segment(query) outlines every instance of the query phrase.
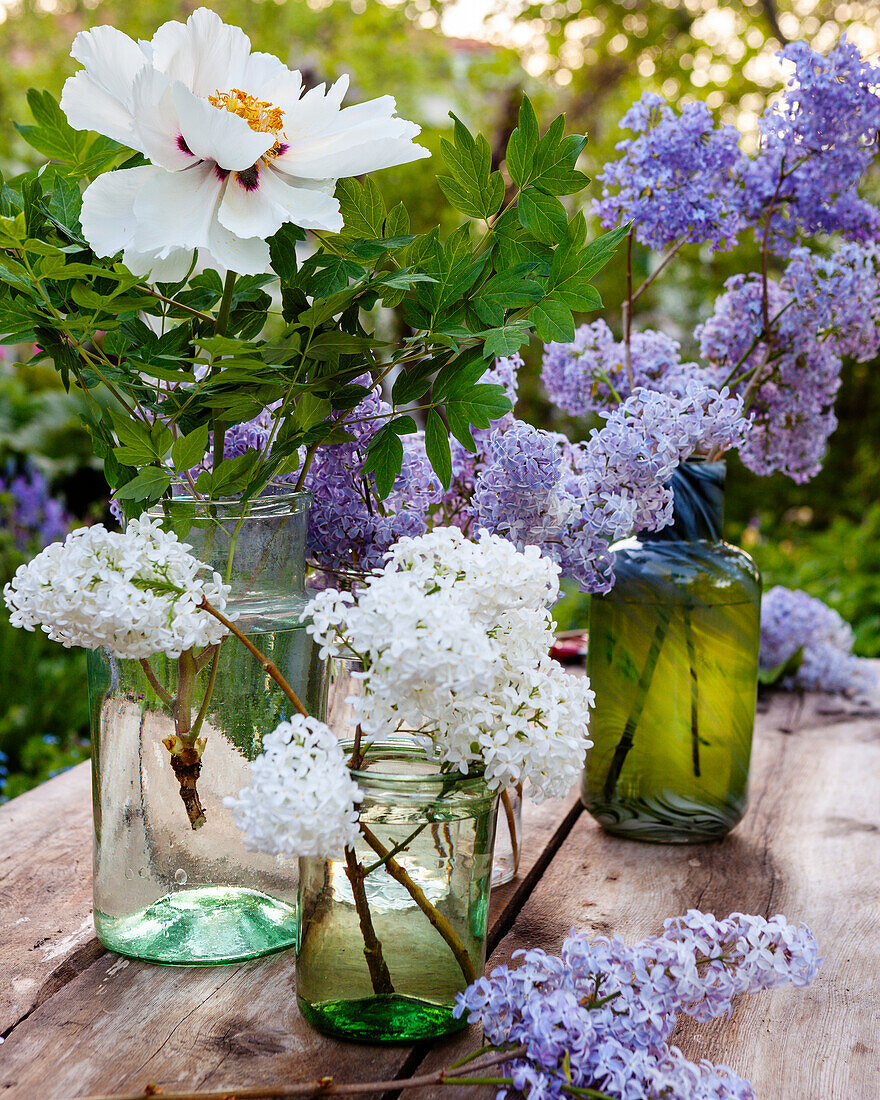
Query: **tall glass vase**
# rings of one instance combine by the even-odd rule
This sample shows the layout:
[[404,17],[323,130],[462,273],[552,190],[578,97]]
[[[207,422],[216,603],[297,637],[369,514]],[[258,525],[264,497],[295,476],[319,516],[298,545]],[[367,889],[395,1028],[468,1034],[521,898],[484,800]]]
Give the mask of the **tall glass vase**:
[[409,738],[370,745],[360,767],[353,774],[365,796],[360,805],[361,836],[355,848],[336,860],[301,859],[296,984],[300,1011],[316,1029],[343,1038],[374,1042],[401,1042],[436,1037],[466,1026],[453,1015],[456,995],[482,974],[485,957],[493,841],[498,797],[480,776],[440,771]]
[[755,711],[760,620],[760,577],[747,554],[720,540],[725,464],[690,462],[681,467],[674,478],[675,524],[664,531],[627,540],[615,546],[615,585],[611,592],[591,600],[587,667],[596,698],[590,724],[593,746],[588,752],[582,788],[583,804],[608,832],[635,839],[671,843],[699,842],[724,836],[744,815],[748,794],[748,776]]
[[[219,647],[171,659],[161,654],[146,661],[120,660],[101,651],[89,654],[89,683],[92,714],[94,825],[94,918],[98,937],[107,948],[128,956],[159,963],[209,965],[252,958],[291,946],[295,939],[296,873],[272,857],[247,851],[224,800],[249,784],[248,765],[261,750],[263,736],[291,714],[289,701],[238,639],[227,638]],[[187,499],[168,502],[167,513],[194,554],[217,570],[233,587],[229,608],[237,613],[236,626],[277,666],[314,714],[321,707],[324,675],[317,649],[298,621],[305,602],[304,574],[309,495],[282,490],[250,502],[243,520],[238,501],[217,502],[208,509]]]

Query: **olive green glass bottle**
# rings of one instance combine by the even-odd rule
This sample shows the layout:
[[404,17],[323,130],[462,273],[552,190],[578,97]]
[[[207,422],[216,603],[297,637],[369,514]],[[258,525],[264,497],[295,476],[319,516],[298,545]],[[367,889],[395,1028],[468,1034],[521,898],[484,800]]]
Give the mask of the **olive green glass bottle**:
[[593,746],[588,752],[582,790],[583,804],[607,831],[628,838],[665,843],[699,842],[724,836],[741,820],[747,805],[749,767],[756,701],[761,585],[756,567],[746,553],[720,540],[725,464],[692,461],[681,465],[674,478],[675,522],[669,529],[620,542],[615,548],[615,588],[591,601],[587,666],[596,700],[590,723]]

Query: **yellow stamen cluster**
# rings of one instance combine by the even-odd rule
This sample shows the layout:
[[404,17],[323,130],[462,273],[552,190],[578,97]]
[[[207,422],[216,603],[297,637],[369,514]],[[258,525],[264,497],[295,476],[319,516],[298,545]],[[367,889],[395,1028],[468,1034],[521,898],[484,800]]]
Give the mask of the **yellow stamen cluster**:
[[279,133],[283,126],[283,111],[267,101],[263,101],[239,89],[234,88],[225,92],[218,91],[206,98],[214,106],[228,111],[244,119],[252,130],[263,133]]

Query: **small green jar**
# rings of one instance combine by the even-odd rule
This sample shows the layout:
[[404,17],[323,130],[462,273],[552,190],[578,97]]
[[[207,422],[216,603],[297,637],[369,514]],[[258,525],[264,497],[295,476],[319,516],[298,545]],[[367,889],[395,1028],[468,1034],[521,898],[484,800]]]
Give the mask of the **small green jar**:
[[673,527],[616,544],[614,561],[616,580],[611,592],[591,600],[587,667],[596,698],[589,728],[594,746],[588,751],[582,791],[584,805],[607,832],[630,838],[665,843],[692,843],[724,837],[746,812],[750,755],[755,712],[760,621],[760,577],[749,555],[719,539],[723,507],[724,463],[687,462],[674,477],[675,521]]
[[482,974],[485,958],[492,857],[498,797],[479,776],[440,771],[410,739],[371,745],[354,777],[365,795],[359,811],[363,834],[354,851],[336,860],[300,858],[296,983],[300,1011],[316,1029],[336,1037],[367,1042],[407,1042],[440,1036],[461,1029],[466,1022],[453,1016],[456,995]]

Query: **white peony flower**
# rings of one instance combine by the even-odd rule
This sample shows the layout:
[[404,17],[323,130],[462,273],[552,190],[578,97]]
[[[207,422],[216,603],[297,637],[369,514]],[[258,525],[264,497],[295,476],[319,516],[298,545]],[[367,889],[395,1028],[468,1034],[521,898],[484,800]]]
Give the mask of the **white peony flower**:
[[224,799],[249,849],[292,857],[330,858],[340,856],[346,846],[354,846],[359,834],[356,805],[364,797],[347,767],[341,746],[331,730],[317,719],[297,714],[264,737],[262,752],[251,765],[251,786],[242,790],[237,798]]
[[520,552],[509,540],[483,532],[476,543],[466,538],[458,528],[439,528],[420,538],[403,538],[388,552],[386,569],[370,577],[355,599],[328,590],[317,595],[306,609],[309,633],[328,651],[334,647],[361,655],[364,665],[362,694],[351,700],[366,736],[379,737],[399,730],[412,731],[430,754],[466,773],[473,764],[481,765],[492,788],[527,781],[533,798],[565,796],[578,777],[590,742],[587,738],[588,711],[594,699],[587,678],[567,675],[548,655],[554,639],[550,608],[558,596],[558,566],[531,546]]
[[71,53],[85,68],[65,82],[60,104],[73,128],[100,132],[144,154],[150,165],[101,174],[84,193],[81,220],[85,236],[99,256],[113,256],[122,249],[124,261],[133,273],[168,282],[185,276],[197,248],[201,264],[253,275],[270,270],[267,239],[289,220],[301,228],[338,232],[343,224],[334,191],[337,180],[429,156],[428,151],[412,142],[420,127],[395,116],[396,104],[390,95],[342,109],[349,78],[303,92],[302,76],[268,53],[252,53],[248,36],[202,7],[182,23],[170,20],[159,28],[150,42],[136,42],[110,25],[77,34]]
[[13,626],[31,630],[38,626],[52,639],[68,647],[105,648],[120,658],[141,659],[161,651],[174,659],[188,649],[219,643],[228,633],[224,625],[198,607],[205,596],[217,610],[224,611],[230,589],[216,572],[208,579],[199,575],[207,569],[173,533],[163,531],[158,521],[143,517],[129,521],[125,533],[109,532],[100,524],[75,530],[62,542],[52,543],[30,562],[21,566],[3,592]]

